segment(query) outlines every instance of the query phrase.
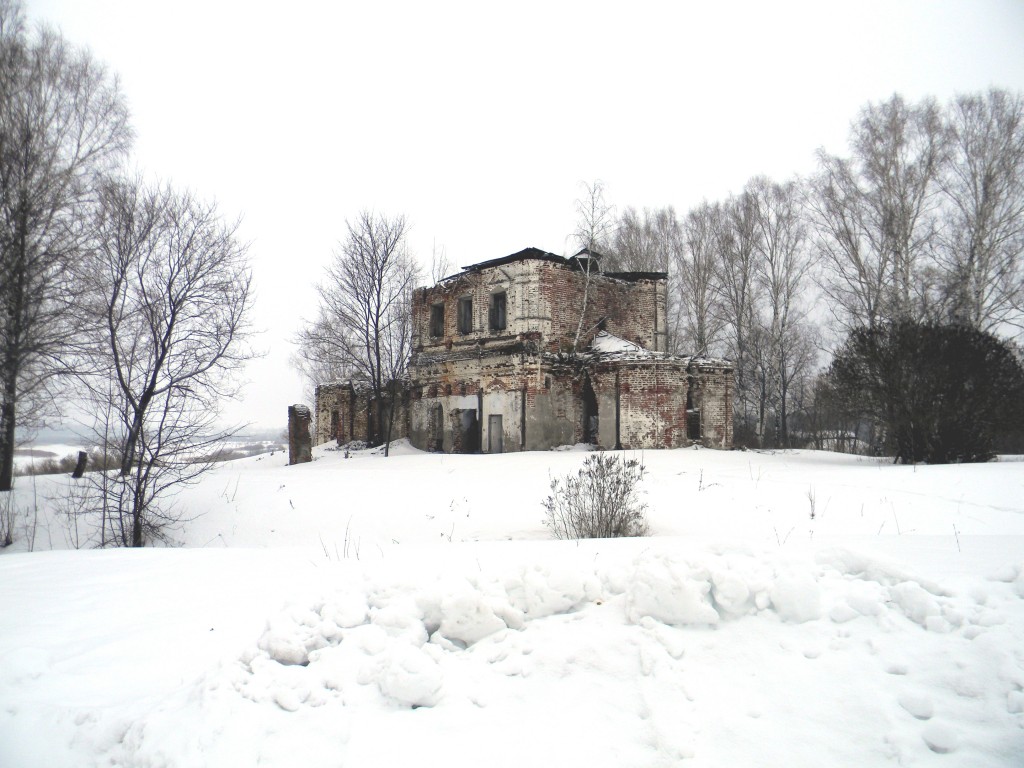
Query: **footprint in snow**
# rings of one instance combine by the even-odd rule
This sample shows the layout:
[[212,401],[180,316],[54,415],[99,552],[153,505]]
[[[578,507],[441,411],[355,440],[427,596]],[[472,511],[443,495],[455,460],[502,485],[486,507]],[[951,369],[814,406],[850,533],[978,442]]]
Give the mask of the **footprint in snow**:
[[898,701],[901,707],[915,718],[921,720],[928,720],[934,715],[934,709],[931,700],[926,696],[918,694],[908,693],[904,693],[899,696]]
[[947,754],[956,750],[959,744],[959,738],[956,732],[952,728],[936,723],[930,723],[922,732],[922,737],[925,742],[931,751],[940,754]]

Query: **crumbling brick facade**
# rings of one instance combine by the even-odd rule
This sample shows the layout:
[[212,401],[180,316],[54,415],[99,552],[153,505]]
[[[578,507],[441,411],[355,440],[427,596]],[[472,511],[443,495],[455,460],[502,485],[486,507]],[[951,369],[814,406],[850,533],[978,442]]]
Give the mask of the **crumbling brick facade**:
[[[610,448],[673,448],[697,443],[716,448],[732,447],[732,364],[667,354],[667,274],[654,272],[601,273],[598,257],[585,251],[569,259],[531,248],[506,257],[470,266],[432,287],[413,291],[413,348],[408,378],[399,395],[394,437],[408,436],[413,445],[426,450],[450,452],[500,452],[543,449],[583,442]],[[317,388],[318,423],[330,425],[318,431],[318,441],[337,439],[340,444],[372,435],[375,410],[369,393],[350,383]]]
[[315,432],[313,438],[314,445],[320,445],[338,439],[341,422],[342,394],[345,384],[321,384],[315,388]]
[[[392,415],[391,397],[386,397],[378,409],[371,387],[349,381],[318,386],[315,391],[317,418],[315,444],[319,445],[334,440],[340,445],[354,441],[379,442],[386,433],[387,423]],[[393,389],[398,389],[398,398],[394,405],[394,422],[391,439],[400,439],[407,436],[408,415],[407,410],[409,393],[407,385],[401,384]]]

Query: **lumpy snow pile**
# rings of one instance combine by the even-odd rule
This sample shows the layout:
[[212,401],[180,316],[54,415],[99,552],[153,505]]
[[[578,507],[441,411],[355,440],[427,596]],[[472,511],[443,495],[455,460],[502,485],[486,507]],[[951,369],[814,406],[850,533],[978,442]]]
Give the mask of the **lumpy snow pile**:
[[[984,466],[902,467],[873,459],[812,452],[658,451],[642,455],[652,537],[638,540],[551,542],[540,507],[553,477],[576,473],[586,454],[570,451],[491,456],[423,454],[398,444],[391,457],[317,449],[315,462],[289,467],[281,454],[225,463],[176,499],[191,516],[171,533],[183,548],[94,552],[96,521],[66,517],[68,478],[37,478],[16,488],[17,540],[0,558],[0,768],[296,766],[585,766],[592,768],[667,766],[915,766],[1020,768],[1024,746],[1024,460],[1010,456]],[[82,551],[14,553],[33,548],[81,547]]]
[[748,552],[688,553],[655,548],[618,557],[558,548],[557,556],[524,566],[420,569],[401,578],[377,565],[337,564],[327,590],[289,603],[237,659],[219,666],[129,727],[107,755],[117,765],[281,764],[326,765],[524,765],[673,765],[686,758],[692,765],[1010,765],[1023,754],[1024,670],[1024,573],[1011,567],[959,594],[879,560],[838,548],[799,558],[756,556]]

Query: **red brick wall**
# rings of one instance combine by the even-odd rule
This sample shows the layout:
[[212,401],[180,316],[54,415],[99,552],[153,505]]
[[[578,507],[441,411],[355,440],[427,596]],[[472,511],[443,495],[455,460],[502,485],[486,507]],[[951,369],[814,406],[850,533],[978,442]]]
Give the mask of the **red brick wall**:
[[[415,351],[434,354],[469,346],[486,345],[528,334],[538,334],[545,350],[555,352],[571,347],[575,339],[586,292],[587,298],[579,349],[587,347],[597,330],[597,323],[604,317],[606,331],[654,351],[666,351],[666,281],[661,279],[642,279],[634,282],[611,278],[595,273],[590,276],[588,290],[586,275],[564,264],[545,260],[527,259],[461,275],[431,288],[418,288],[413,292],[414,347]],[[489,327],[489,310],[492,294],[502,290],[507,294],[506,329],[493,331]],[[473,331],[468,334],[459,333],[457,325],[458,303],[465,296],[473,301]],[[431,306],[439,303],[444,306],[444,334],[438,338],[430,335]]]
[[[340,446],[355,440],[367,442],[370,438],[369,421],[373,402],[371,391],[359,387],[355,388],[349,383],[317,387],[317,409],[320,419],[330,419],[330,411],[336,409],[339,415],[338,432],[335,438]],[[392,440],[400,439],[408,436],[408,393],[402,392],[395,409]],[[325,431],[318,426],[318,436],[329,432],[329,421]],[[385,419],[388,414],[388,406],[385,405]]]
[[[633,362],[608,363],[601,367],[602,374],[598,378],[602,390],[614,389],[616,370],[619,376],[620,440],[623,448],[673,448],[687,445],[686,416],[687,381],[684,361],[647,359]],[[607,415],[614,419],[614,413]],[[602,422],[606,414],[601,414]]]
[[653,351],[665,351],[665,296],[666,286],[664,280],[642,280],[630,282],[592,274],[589,279],[583,273],[553,264],[545,264],[546,269],[540,284],[540,292],[552,308],[552,321],[545,347],[550,351],[560,351],[574,342],[586,294],[586,307],[583,319],[579,349],[584,349],[589,345],[597,331],[599,321],[604,320],[604,328],[610,333]]

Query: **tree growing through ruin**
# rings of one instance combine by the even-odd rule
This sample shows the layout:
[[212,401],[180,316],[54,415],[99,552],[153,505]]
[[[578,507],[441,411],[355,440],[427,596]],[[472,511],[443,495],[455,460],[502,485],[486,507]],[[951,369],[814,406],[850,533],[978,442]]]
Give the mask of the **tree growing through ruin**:
[[327,363],[354,372],[354,378],[370,387],[375,404],[374,443],[384,443],[388,455],[395,412],[400,390],[398,383],[405,374],[412,343],[411,293],[419,278],[419,271],[407,248],[408,222],[404,216],[391,217],[364,209],[354,220],[346,222],[347,236],[339,244],[321,282],[317,286],[319,305],[315,319],[304,322],[297,337],[301,356],[312,365]]
[[103,543],[137,547],[166,537],[183,512],[172,507],[174,491],[193,481],[210,466],[202,459],[234,432],[217,427],[220,401],[236,391],[235,372],[253,354],[247,343],[252,296],[246,245],[238,239],[238,223],[224,222],[215,204],[165,186],[148,186],[138,180],[113,180],[102,186],[94,244],[98,275],[94,308],[103,327],[102,347],[106,370],[93,386],[99,434],[106,452],[117,458],[117,474],[97,473],[95,477],[103,513]]
[[83,288],[88,282],[88,268],[83,259],[96,179],[122,161],[131,140],[127,109],[117,81],[86,51],[70,46],[59,33],[42,26],[30,35],[18,0],[0,0],[0,491],[11,490],[16,431],[25,421],[25,414],[55,401],[53,394],[59,379],[80,371],[84,314],[79,306]]
[[614,234],[615,224],[614,209],[605,199],[605,188],[602,181],[597,180],[592,183],[584,183],[585,195],[575,201],[578,217],[573,239],[580,250],[587,252],[587,257],[578,260],[584,277],[584,286],[577,327],[573,341],[572,354],[577,353],[584,334],[584,322],[588,307],[591,278],[592,273],[598,268],[590,255],[610,248]]

